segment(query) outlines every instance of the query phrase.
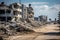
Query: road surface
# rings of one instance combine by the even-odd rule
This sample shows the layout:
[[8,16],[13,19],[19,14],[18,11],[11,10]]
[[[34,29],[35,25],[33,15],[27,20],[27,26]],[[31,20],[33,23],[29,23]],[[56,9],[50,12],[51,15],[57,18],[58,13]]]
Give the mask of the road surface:
[[60,40],[60,34],[58,35],[59,30],[57,29],[59,29],[58,24],[48,24],[46,25],[45,25],[41,27],[33,29],[36,33],[27,34],[23,35],[14,36],[10,36],[7,40]]

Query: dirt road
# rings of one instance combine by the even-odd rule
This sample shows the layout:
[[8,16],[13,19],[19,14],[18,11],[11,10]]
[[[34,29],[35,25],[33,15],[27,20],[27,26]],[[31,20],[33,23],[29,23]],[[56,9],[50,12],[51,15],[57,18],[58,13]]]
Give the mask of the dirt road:
[[57,26],[59,25],[56,24],[47,24],[49,25],[45,25],[41,27],[34,29],[33,30],[37,32],[35,33],[28,34],[16,36],[11,36],[6,40],[60,40],[60,37],[57,33],[59,32],[58,28],[59,29]]

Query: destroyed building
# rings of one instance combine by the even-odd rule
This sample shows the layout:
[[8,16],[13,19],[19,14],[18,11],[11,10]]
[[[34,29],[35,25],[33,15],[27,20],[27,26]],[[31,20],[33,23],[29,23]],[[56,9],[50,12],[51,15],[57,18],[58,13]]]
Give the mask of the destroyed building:
[[34,20],[34,15],[33,8],[32,8],[30,3],[28,9],[27,7],[28,15],[28,19]]
[[23,21],[27,19],[28,15],[27,17],[28,12],[27,14],[27,9],[26,5],[22,4],[22,17]]
[[[5,32],[2,34],[6,34],[11,35],[18,33],[16,32],[28,32],[26,31],[31,32],[29,31],[34,32],[35,32],[33,29],[33,27],[39,27],[40,25],[40,23],[34,20],[34,14],[33,9],[30,3],[28,8],[27,6],[26,8],[26,5],[19,3],[14,3],[7,5],[3,2],[0,4],[0,21],[2,21],[0,22],[5,21],[5,25],[4,23],[2,24],[2,22],[0,28],[1,27],[0,29],[4,29],[4,30],[0,30],[1,31],[3,31],[0,33]],[[5,29],[7,31],[4,31]],[[8,21],[8,22],[7,23],[7,21]]]
[[9,7],[12,9],[12,13],[13,17],[12,15],[12,21],[19,21],[22,17],[22,4],[18,3],[12,3],[12,5],[11,3]]
[[[12,33],[15,33],[18,29],[20,31],[29,29],[32,30],[31,26],[32,27],[31,24],[26,21],[27,23],[25,23],[21,21],[25,21],[25,20],[28,20],[29,18],[32,18],[32,17],[29,17],[30,15],[29,13],[30,13],[31,10],[30,10],[30,8],[29,8],[29,12],[28,11],[27,7],[24,4],[21,4],[21,3],[12,3],[12,4],[10,4],[9,6],[5,4],[4,2],[3,2],[0,4],[0,21],[2,22],[3,20],[5,23],[3,23],[3,25],[0,26],[1,27],[3,26],[3,27],[7,31],[7,34],[12,34]],[[3,30],[4,33],[4,30]],[[7,21],[9,21],[7,22]],[[13,27],[11,28],[11,27]],[[33,10],[33,9],[32,9]],[[28,15],[29,14],[29,15]],[[1,29],[1,28],[0,28]],[[5,33],[6,33],[6,32]]]
[[22,17],[22,5],[18,3],[15,3],[9,5],[11,6],[7,6],[6,3],[5,5],[3,1],[0,5],[0,21],[19,21]]
[[33,19],[34,21],[34,15],[33,8],[32,8],[30,3],[29,6],[30,7],[26,7],[24,4],[18,3],[13,3],[8,6],[6,4],[5,5],[3,1],[0,5],[0,21],[17,21],[29,19]]

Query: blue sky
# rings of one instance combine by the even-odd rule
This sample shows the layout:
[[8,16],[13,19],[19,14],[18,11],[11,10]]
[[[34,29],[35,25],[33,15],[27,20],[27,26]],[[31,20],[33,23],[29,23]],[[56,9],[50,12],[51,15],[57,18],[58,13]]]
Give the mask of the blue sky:
[[[33,16],[39,17],[37,16],[44,15],[48,16],[49,19],[50,17],[53,21],[55,18],[59,18],[56,16],[58,16],[58,12],[60,11],[60,0],[21,0],[21,3],[26,4],[24,5],[28,6],[28,4],[32,4],[32,6],[34,10],[35,15]],[[8,4],[14,2],[19,2],[19,0],[0,0],[1,3],[3,1]]]
[[56,17],[58,20],[58,13],[60,10],[60,0],[25,0],[27,1],[22,0],[22,4],[23,3],[28,6],[29,3],[31,3],[33,8],[34,8],[34,11],[35,15],[33,16],[39,17],[37,16],[44,15],[48,16],[48,20],[50,17],[53,21]]

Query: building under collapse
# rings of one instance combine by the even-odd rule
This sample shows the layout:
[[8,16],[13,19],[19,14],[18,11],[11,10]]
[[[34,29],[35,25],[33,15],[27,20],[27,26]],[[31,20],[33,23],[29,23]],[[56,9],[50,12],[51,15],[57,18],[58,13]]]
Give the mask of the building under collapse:
[[32,9],[31,4],[29,4],[29,7],[27,7],[23,4],[19,3],[13,3],[8,6],[9,5],[4,4],[4,2],[1,2],[0,7],[0,21],[18,21],[24,19],[22,20],[30,19],[28,18],[33,19],[34,19],[34,15],[33,8]]

